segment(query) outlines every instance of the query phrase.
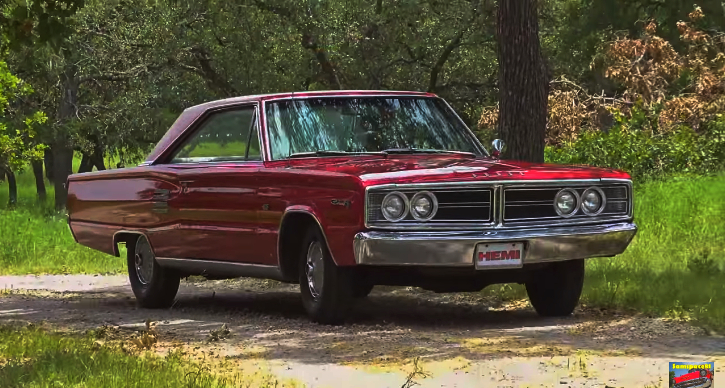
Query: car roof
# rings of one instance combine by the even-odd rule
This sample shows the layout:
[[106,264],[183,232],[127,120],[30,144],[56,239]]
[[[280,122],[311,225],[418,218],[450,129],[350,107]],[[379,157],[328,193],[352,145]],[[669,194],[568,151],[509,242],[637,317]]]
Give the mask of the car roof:
[[153,163],[174,141],[177,137],[181,136],[194,121],[208,110],[231,105],[241,104],[247,102],[256,102],[295,98],[304,98],[346,96],[390,96],[413,97],[432,97],[437,98],[438,96],[432,93],[411,91],[362,90],[329,90],[325,91],[316,91],[294,92],[252,95],[235,97],[211,101],[186,108],[156,145],[143,164]]
[[215,107],[240,103],[256,101],[266,101],[279,99],[300,98],[328,97],[363,96],[404,96],[427,97],[437,97],[437,95],[432,93],[413,91],[365,90],[327,90],[323,91],[314,91],[292,92],[252,95],[233,97],[211,101],[189,107],[185,110],[195,110],[200,109],[204,110]]

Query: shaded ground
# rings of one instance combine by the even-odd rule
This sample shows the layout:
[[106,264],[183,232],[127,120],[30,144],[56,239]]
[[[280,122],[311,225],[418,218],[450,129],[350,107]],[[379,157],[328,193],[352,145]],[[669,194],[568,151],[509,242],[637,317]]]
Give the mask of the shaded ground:
[[[419,365],[428,376],[418,375],[415,380],[423,387],[500,387],[519,386],[624,387],[667,386],[668,361],[715,361],[717,373],[725,362],[725,340],[684,324],[665,320],[584,309],[565,319],[540,319],[525,301],[505,305],[477,294],[435,294],[416,289],[379,287],[366,299],[360,302],[348,324],[340,327],[328,327],[309,323],[302,309],[296,286],[269,281],[245,279],[228,281],[184,282],[175,306],[167,310],[138,310],[125,276],[66,275],[62,276],[0,277],[0,289],[6,290],[0,301],[0,323],[45,321],[54,325],[79,330],[107,325],[120,328],[143,328],[147,319],[158,323],[159,351],[180,343],[211,359],[233,360],[243,369],[266,368],[279,376],[299,380],[312,387],[401,387],[413,369],[412,360],[419,357]],[[230,333],[219,330],[226,323]]]

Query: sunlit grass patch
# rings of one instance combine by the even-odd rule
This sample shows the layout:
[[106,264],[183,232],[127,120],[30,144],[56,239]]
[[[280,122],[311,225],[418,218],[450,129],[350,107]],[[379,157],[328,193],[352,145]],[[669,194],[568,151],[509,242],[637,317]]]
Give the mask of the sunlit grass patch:
[[145,387],[184,387],[219,388],[248,386],[264,388],[271,387],[301,387],[299,384],[281,381],[268,374],[262,374],[255,376],[230,373],[222,376],[215,373],[212,368],[190,361],[181,350],[171,350],[165,358],[149,352],[138,354],[122,351],[120,346],[108,345],[96,340],[97,333],[80,336],[56,333],[37,328],[22,328],[0,327],[0,386],[9,388],[20,387],[57,387],[61,386],[118,388]]

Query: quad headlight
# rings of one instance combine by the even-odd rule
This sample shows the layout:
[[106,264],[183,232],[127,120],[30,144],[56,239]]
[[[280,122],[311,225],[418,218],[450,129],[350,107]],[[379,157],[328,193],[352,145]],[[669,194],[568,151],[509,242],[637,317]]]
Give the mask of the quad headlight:
[[587,215],[591,216],[600,214],[603,210],[605,206],[606,202],[606,198],[604,192],[600,188],[596,187],[590,187],[582,193],[581,200],[581,208],[583,212]]
[[570,217],[574,215],[579,205],[579,196],[575,190],[569,189],[561,189],[556,195],[554,201],[554,207],[558,215],[565,217]]
[[438,208],[438,203],[434,194],[427,191],[422,191],[415,194],[410,201],[410,210],[412,217],[419,221],[428,221],[434,216]]
[[432,193],[428,191],[417,192],[409,199],[407,195],[403,193],[395,191],[387,194],[383,199],[381,203],[381,212],[385,219],[390,222],[397,222],[406,218],[409,214],[417,221],[424,222],[433,218],[438,210],[438,202],[436,196]]
[[407,216],[409,209],[409,202],[407,197],[405,194],[398,192],[391,192],[384,197],[381,204],[381,211],[386,220],[392,222],[396,222],[402,220]]

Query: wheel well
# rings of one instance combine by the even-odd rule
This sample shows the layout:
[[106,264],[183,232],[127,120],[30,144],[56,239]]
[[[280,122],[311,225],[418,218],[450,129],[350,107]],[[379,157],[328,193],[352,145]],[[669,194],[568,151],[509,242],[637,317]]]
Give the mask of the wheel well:
[[128,247],[129,244],[135,242],[135,241],[141,233],[135,232],[117,232],[113,237],[113,252],[116,257],[120,257],[120,250],[118,244],[122,243]]
[[284,278],[296,282],[299,277],[299,271],[298,262],[300,249],[308,227],[319,227],[317,222],[313,216],[307,213],[299,212],[294,212],[286,215],[283,219],[278,242],[279,265]]

